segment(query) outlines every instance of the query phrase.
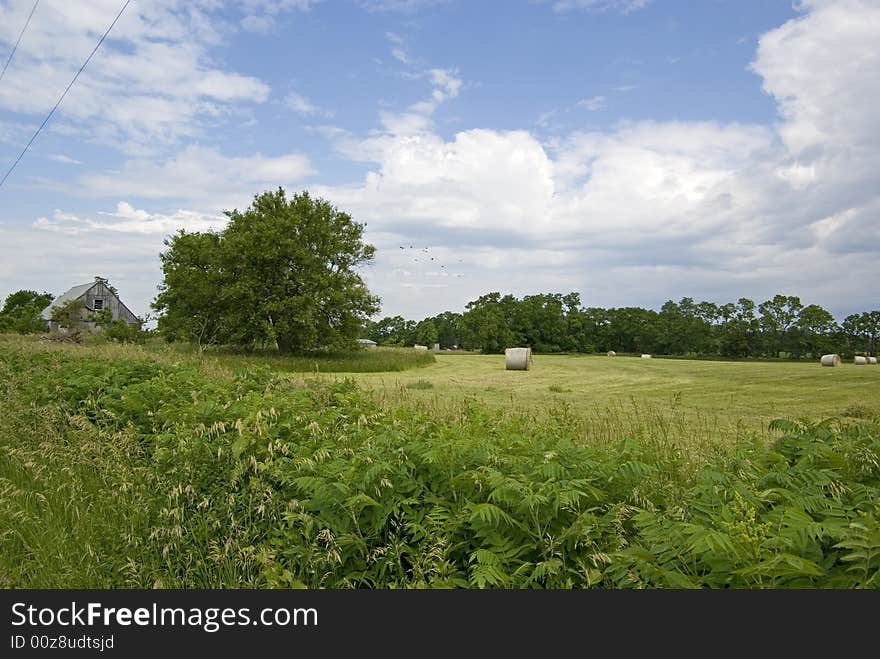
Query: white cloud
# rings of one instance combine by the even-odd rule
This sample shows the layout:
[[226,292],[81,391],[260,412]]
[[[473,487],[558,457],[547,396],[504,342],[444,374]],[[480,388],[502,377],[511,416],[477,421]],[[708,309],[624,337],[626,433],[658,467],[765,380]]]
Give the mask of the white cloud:
[[400,45],[404,43],[405,41],[403,37],[393,32],[389,31],[385,33],[386,38],[391,42]]
[[763,35],[760,39],[753,70],[762,76],[764,89],[775,98],[784,122],[779,132],[793,156],[811,159],[822,159],[820,153],[829,149],[841,151],[840,146],[857,151],[859,155],[876,152],[880,143],[880,133],[877,129],[876,103],[880,95],[880,50],[877,37],[880,32],[880,5],[873,1],[843,0],[836,2],[806,0],[802,3],[809,13]]
[[631,91],[636,89],[638,87],[635,85],[622,85],[618,86],[612,87],[612,91],[614,91],[623,93]]
[[271,32],[276,28],[278,16],[284,12],[293,11],[308,11],[315,5],[319,4],[322,0],[245,0],[239,3],[240,7],[246,14],[239,23],[244,31],[260,34],[266,34]]
[[271,16],[247,15],[240,22],[241,27],[247,32],[259,34],[267,34],[271,32],[275,26],[275,21]]
[[285,105],[299,114],[310,115],[321,113],[323,114],[323,111],[312,103],[308,98],[296,92],[291,92],[285,97],[284,101]]
[[613,11],[626,14],[645,8],[651,3],[651,0],[557,0],[553,5],[554,11],[561,12],[576,10],[585,10],[595,12],[602,12]]
[[[268,99],[269,86],[261,80],[219,68],[209,56],[209,49],[222,40],[208,13],[216,7],[210,0],[195,1],[183,7],[165,0],[147,3],[131,3],[64,101],[53,121],[53,129],[61,128],[130,153],[148,153],[201,133],[200,120],[230,112]],[[50,109],[120,8],[114,0],[99,0],[89,3],[42,3],[0,87],[0,109],[41,118]],[[11,45],[32,3],[22,0],[0,5],[0,42]]]
[[364,9],[371,12],[390,12],[413,13],[435,6],[447,3],[450,0],[357,0],[357,4]]
[[582,107],[590,111],[598,111],[604,109],[606,104],[606,97],[602,96],[594,96],[592,97],[583,99],[577,102],[576,106]]
[[405,64],[409,64],[409,57],[403,49],[399,47],[393,47],[391,51],[392,56],[399,61]]
[[51,218],[39,217],[33,224],[33,228],[71,235],[99,231],[106,231],[129,234],[160,234],[164,236],[175,232],[179,229],[190,231],[204,231],[222,228],[227,223],[227,217],[220,215],[206,215],[193,211],[179,210],[172,214],[167,215],[151,213],[133,208],[129,203],[123,201],[118,203],[115,212],[98,212],[102,219],[97,220],[89,217],[82,217],[55,209]]
[[48,156],[48,159],[57,162],[65,164],[80,165],[84,164],[82,161],[74,159],[66,155],[62,154],[52,154]]
[[[434,95],[434,99],[441,102],[447,98],[456,98],[462,86],[462,82],[457,76],[457,70],[435,68],[430,70],[431,81],[435,87]],[[438,99],[438,94],[441,95]]]
[[258,154],[242,157],[226,157],[213,148],[189,146],[172,159],[163,162],[141,159],[127,161],[121,171],[85,175],[79,179],[82,194],[105,197],[124,196],[154,199],[173,199],[186,200],[212,212],[240,205],[258,191],[279,186],[287,187],[314,173],[308,158],[296,153],[273,157]]

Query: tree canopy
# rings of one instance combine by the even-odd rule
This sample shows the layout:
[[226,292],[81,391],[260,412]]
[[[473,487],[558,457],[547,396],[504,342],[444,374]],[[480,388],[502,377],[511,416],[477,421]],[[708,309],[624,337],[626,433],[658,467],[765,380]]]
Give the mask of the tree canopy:
[[40,315],[43,309],[51,303],[54,298],[52,294],[45,292],[41,293],[31,290],[19,290],[7,296],[0,312],[0,332],[16,332],[24,334],[46,331],[46,324]]
[[422,341],[420,328],[435,328],[442,348],[457,346],[489,353],[498,353],[511,346],[530,346],[537,352],[590,352],[651,353],[671,355],[778,358],[813,358],[833,352],[849,355],[860,353],[876,354],[880,330],[880,311],[851,314],[839,325],[827,310],[816,304],[803,304],[797,296],[777,295],[759,304],[747,298],[720,305],[709,301],[698,302],[689,297],[665,302],[659,311],[637,307],[610,308],[582,307],[578,292],[528,295],[522,299],[492,291],[467,304],[463,314],[447,312],[417,322],[397,316],[368,324],[365,335],[383,345],[410,345]]
[[152,307],[159,312],[158,329],[170,339],[194,340],[201,346],[218,343],[246,347],[277,346],[282,353],[351,347],[368,317],[378,311],[380,300],[369,292],[356,268],[372,261],[376,249],[363,241],[364,226],[324,200],[303,192],[288,198],[281,188],[258,195],[245,211],[226,211],[229,222],[221,232],[187,232],[182,230],[165,241],[166,249],[160,257],[164,277]]

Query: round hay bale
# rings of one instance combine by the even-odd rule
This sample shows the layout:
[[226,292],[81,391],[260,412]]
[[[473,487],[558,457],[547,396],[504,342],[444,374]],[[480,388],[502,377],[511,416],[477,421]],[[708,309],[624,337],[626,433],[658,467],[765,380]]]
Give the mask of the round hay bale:
[[841,365],[841,360],[839,354],[828,354],[822,356],[820,361],[823,367],[835,367]]
[[607,352],[607,356],[611,357],[616,356],[616,352],[612,350],[610,350]]
[[870,356],[872,357],[868,357],[868,360],[869,364],[874,365],[878,364],[877,357]]
[[863,356],[855,356],[854,359],[854,364],[859,365],[867,365],[868,361],[867,357]]
[[506,370],[529,370],[532,360],[531,348],[525,348],[509,348],[505,350],[505,358]]
[[644,359],[651,359],[652,357],[652,355],[648,354],[641,354],[641,358]]

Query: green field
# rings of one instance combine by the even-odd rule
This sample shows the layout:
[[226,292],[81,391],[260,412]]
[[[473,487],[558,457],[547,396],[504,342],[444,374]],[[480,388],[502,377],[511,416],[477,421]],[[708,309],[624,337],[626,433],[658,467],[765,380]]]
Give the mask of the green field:
[[[0,335],[0,587],[65,588],[596,588],[880,588],[880,370],[874,366],[824,368],[808,363],[749,363],[538,355],[529,372],[507,372],[500,356],[441,354],[433,361],[413,351],[381,351],[303,359],[253,355],[201,355],[175,345],[67,345]],[[383,366],[406,370],[371,372]]]
[[584,435],[607,435],[612,439],[624,433],[643,431],[649,427],[697,439],[725,441],[741,438],[748,433],[766,434],[768,423],[777,418],[871,417],[880,414],[880,367],[845,364],[835,368],[824,368],[813,362],[737,362],[625,357],[536,355],[531,371],[505,371],[503,355],[437,354],[435,363],[421,368],[395,373],[345,374],[373,390],[386,402],[424,404],[441,413],[455,413],[463,401],[475,400],[493,407],[536,419],[560,413],[581,421],[579,426]]

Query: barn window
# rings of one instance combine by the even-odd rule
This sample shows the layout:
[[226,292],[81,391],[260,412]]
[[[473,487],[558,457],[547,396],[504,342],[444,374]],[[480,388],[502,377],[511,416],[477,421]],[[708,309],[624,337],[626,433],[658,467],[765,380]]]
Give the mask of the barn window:
[[95,298],[93,303],[94,307],[94,310],[102,310],[103,308],[103,299],[99,299]]

